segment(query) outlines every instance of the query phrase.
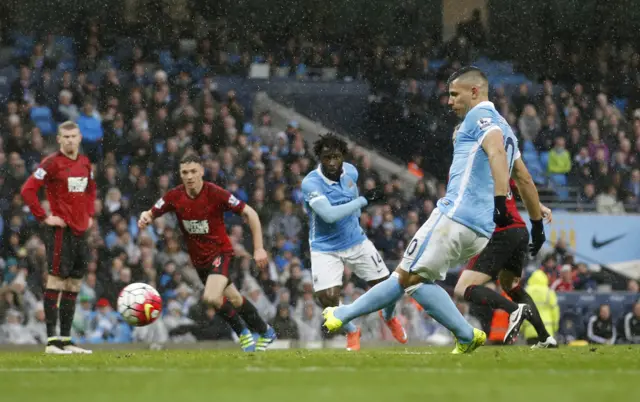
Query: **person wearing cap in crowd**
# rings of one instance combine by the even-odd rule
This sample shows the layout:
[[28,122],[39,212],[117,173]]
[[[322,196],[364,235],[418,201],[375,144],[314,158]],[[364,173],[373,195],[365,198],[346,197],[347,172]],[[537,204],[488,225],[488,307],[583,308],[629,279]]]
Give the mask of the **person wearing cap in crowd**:
[[568,264],[564,264],[560,270],[559,278],[554,281],[551,285],[551,289],[557,292],[570,292],[574,290],[574,284],[573,277],[572,266]]
[[96,303],[96,311],[92,312],[89,317],[89,324],[87,328],[87,342],[95,344],[98,343],[125,343],[131,341],[131,329],[128,324],[122,322],[117,312],[114,311],[109,300],[105,298],[101,298]]

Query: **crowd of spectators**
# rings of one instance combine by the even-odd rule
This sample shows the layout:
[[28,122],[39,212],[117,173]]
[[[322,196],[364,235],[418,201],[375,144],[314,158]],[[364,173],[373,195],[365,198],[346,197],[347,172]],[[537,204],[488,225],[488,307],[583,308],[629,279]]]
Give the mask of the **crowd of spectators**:
[[[541,192],[550,194],[553,200],[568,203],[569,208],[615,214],[638,211],[640,207],[640,50],[629,43],[620,47],[607,41],[589,52],[582,48],[576,50],[554,41],[545,70],[538,73],[540,84],[496,85],[490,89],[490,98],[518,136],[526,163],[534,173]],[[481,49],[474,43],[468,29],[461,29],[456,37],[433,54],[426,53],[418,70],[410,63],[412,48],[396,54],[379,50],[381,69],[372,79],[375,95],[370,110],[368,132],[393,153],[405,156],[407,162],[417,162],[423,170],[441,179],[446,178],[448,161],[440,150],[449,149],[452,130],[456,122],[447,108],[446,78],[454,71],[475,57]],[[445,64],[436,69],[429,68],[430,59],[447,55]]]

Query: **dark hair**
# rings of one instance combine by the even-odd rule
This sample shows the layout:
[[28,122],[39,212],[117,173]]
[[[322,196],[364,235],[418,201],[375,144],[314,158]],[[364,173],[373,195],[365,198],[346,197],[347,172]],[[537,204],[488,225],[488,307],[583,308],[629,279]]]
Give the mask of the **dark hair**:
[[478,68],[474,66],[465,66],[456,71],[452,73],[447,82],[447,87],[455,80],[469,73],[473,73],[481,77],[484,81],[488,82],[486,75]]
[[193,153],[188,153],[183,156],[180,161],[180,165],[181,164],[193,163],[202,164],[201,159],[197,154],[192,152]]
[[321,135],[319,139],[315,141],[313,148],[315,155],[319,158],[324,148],[330,149],[332,150],[336,149],[344,155],[348,153],[348,145],[344,140],[332,133],[328,133],[324,135]]

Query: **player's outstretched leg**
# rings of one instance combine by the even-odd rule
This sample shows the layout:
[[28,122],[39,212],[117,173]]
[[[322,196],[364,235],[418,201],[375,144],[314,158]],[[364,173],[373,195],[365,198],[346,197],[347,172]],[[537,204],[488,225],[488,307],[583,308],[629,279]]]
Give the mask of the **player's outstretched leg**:
[[424,309],[433,318],[452,332],[456,337],[456,347],[452,353],[456,354],[469,353],[484,344],[486,340],[486,333],[472,327],[462,315],[448,293],[441,287],[434,283],[421,283],[407,288],[407,293],[411,295]]
[[509,278],[503,278],[504,274],[501,274],[501,284],[504,280],[504,284],[517,283],[507,293],[512,299],[518,303],[522,303],[527,304],[530,310],[529,320],[535,329],[538,335],[538,343],[532,346],[533,349],[542,348],[558,348],[558,343],[548,332],[533,299],[531,297],[521,286],[519,282],[519,278],[513,278],[513,282],[508,281]]
[[[378,312],[380,317],[384,322],[391,332],[393,336],[396,340],[402,344],[407,343],[408,339],[407,334],[400,321],[395,314],[396,303],[393,302]],[[388,279],[388,277],[381,280],[372,281],[368,282],[369,286],[374,286],[384,280]]]
[[399,282],[397,273],[393,273],[390,277],[376,285],[356,300],[351,304],[341,306],[337,308],[333,307],[326,308],[323,312],[325,320],[324,326],[331,331],[336,331],[352,320],[360,316],[374,312],[397,302],[404,295],[404,290]]
[[247,327],[237,312],[229,302],[225,303],[223,294],[229,279],[222,275],[216,274],[210,274],[207,278],[203,295],[203,302],[214,307],[217,311],[231,327],[238,337],[242,349],[246,352],[253,352],[256,348],[252,333]]
[[256,351],[264,351],[275,341],[277,337],[274,329],[265,322],[260,316],[254,305],[240,294],[235,285],[231,284],[225,290],[224,294],[227,300],[225,303],[231,303],[251,331],[260,335],[256,344]]

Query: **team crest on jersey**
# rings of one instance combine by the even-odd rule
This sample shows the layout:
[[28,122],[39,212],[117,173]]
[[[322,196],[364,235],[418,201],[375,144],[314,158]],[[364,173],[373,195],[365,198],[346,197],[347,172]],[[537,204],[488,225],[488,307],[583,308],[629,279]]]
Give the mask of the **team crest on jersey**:
[[478,123],[477,123],[480,129],[483,130],[487,129],[488,127],[492,125],[492,119],[488,117],[486,117],[478,120]]
[[221,265],[222,261],[222,257],[221,256],[217,256],[212,263],[213,267],[217,268]]
[[161,209],[165,204],[165,202],[163,198],[160,198],[156,203],[154,206],[157,209]]
[[232,207],[237,207],[240,203],[240,202],[234,195],[230,195],[228,202]]
[[185,229],[189,234],[209,234],[209,225],[208,221],[204,220],[183,220],[182,222]]
[[38,168],[34,173],[34,177],[39,180],[43,180],[45,177],[47,173],[44,169],[40,168]]
[[68,191],[72,193],[78,193],[83,192],[86,190],[88,183],[88,178],[86,177],[70,177],[67,179],[68,185]]

